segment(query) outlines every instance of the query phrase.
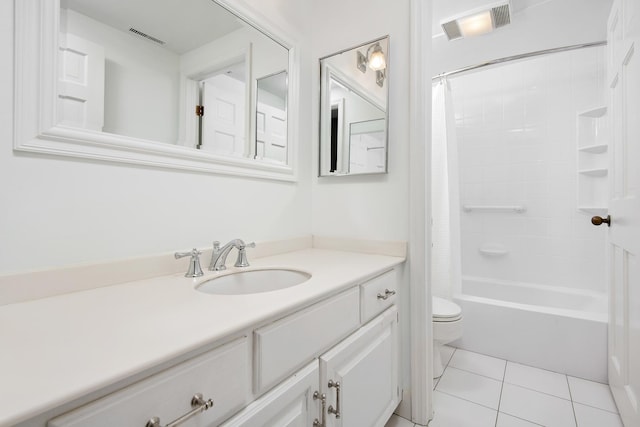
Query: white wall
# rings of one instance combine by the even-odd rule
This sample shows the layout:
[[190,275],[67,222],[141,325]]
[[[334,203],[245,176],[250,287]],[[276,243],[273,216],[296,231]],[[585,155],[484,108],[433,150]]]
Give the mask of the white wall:
[[[313,58],[317,59],[386,35],[390,34],[390,63],[388,84],[390,92],[389,103],[389,173],[385,175],[318,178],[318,122],[313,120],[313,138],[315,142],[313,152],[313,233],[319,235],[388,240],[408,240],[408,208],[409,96],[409,2],[367,1],[362,0],[346,2],[331,0],[313,3]],[[318,117],[319,67],[317,61],[313,66],[313,118]]]
[[257,79],[286,69],[288,62],[288,53],[286,49],[252,27],[244,27],[183,54],[180,58],[181,70],[207,70],[204,75],[228,65],[238,58],[238,53],[243,53],[251,47],[251,70],[253,79]]
[[[308,41],[301,38],[302,49],[301,96],[299,134],[292,136],[299,145],[298,156],[299,182],[294,184],[96,162],[59,157],[16,153],[12,151],[13,92],[13,2],[0,2],[0,53],[5,60],[0,71],[0,207],[0,274],[125,258],[209,246],[214,239],[225,241],[235,237],[251,240],[269,240],[309,234],[311,230],[311,195],[310,88],[311,64]],[[282,28],[309,28],[308,5],[294,0],[250,1],[254,7]],[[291,19],[296,26],[286,26]]]
[[[452,78],[451,83],[459,148],[462,205],[524,205],[527,210],[523,213],[503,213],[461,212],[462,273],[468,276],[568,287],[605,292],[605,230],[593,227],[590,222],[591,212],[578,211],[577,113],[604,105],[604,48],[599,47],[550,55],[488,69]],[[509,253],[501,257],[482,255],[481,248],[505,249]],[[591,183],[581,180],[582,186]]]
[[61,32],[68,32],[105,47],[105,75],[104,132],[175,144],[177,140],[179,80],[179,57],[170,51],[106,25],[72,10],[64,10],[61,14]]

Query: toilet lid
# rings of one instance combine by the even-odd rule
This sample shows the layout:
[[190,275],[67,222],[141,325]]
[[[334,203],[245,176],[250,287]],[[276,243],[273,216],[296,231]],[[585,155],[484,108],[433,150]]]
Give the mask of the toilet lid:
[[433,296],[432,301],[432,314],[434,319],[447,319],[459,317],[461,316],[462,311],[460,306],[453,302],[445,299]]

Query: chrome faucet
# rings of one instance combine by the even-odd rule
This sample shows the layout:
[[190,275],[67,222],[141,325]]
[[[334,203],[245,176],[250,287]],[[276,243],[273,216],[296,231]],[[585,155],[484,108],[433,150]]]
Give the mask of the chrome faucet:
[[209,270],[216,271],[221,271],[226,269],[226,259],[229,253],[234,247],[238,249],[238,256],[234,266],[237,267],[248,267],[249,265],[246,255],[245,247],[256,247],[254,242],[246,244],[240,239],[235,239],[220,248],[220,241],[213,241],[213,249],[211,261],[209,266]]

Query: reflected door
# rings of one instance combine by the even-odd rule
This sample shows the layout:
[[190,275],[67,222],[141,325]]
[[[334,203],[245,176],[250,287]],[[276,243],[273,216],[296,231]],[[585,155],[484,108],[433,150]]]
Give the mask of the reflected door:
[[286,163],[287,159],[287,153],[286,132],[287,128],[286,117],[286,112],[278,108],[262,103],[258,103],[257,107],[256,122],[256,158],[270,160],[281,163]]
[[204,108],[202,119],[202,128],[200,149],[220,154],[244,157],[245,147],[245,118],[244,114],[245,100],[245,83],[224,74],[220,74],[201,81],[202,104]]
[[72,34],[66,34],[64,45],[60,46],[59,54],[58,107],[58,122],[65,126],[76,127],[98,131],[102,131],[104,124],[105,50],[99,45]]
[[640,121],[640,52],[635,52],[640,46],[635,46],[640,40],[640,17],[638,2],[634,0],[615,0],[608,23],[608,78],[612,126],[611,161],[612,176],[610,208],[611,224],[609,231],[609,256],[610,300],[608,369],[610,386],[625,426],[640,426],[640,198]]

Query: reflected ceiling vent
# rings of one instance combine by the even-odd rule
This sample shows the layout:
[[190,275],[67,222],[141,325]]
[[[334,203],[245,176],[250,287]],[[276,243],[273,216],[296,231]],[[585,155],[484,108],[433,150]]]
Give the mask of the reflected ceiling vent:
[[509,2],[502,2],[497,4],[491,5],[478,9],[464,13],[441,22],[442,27],[449,40],[453,40],[457,39],[485,34],[511,23],[510,14],[510,6]]
[[164,45],[167,43],[163,41],[147,34],[132,27],[128,30],[132,33],[138,36],[146,39],[160,45]]

